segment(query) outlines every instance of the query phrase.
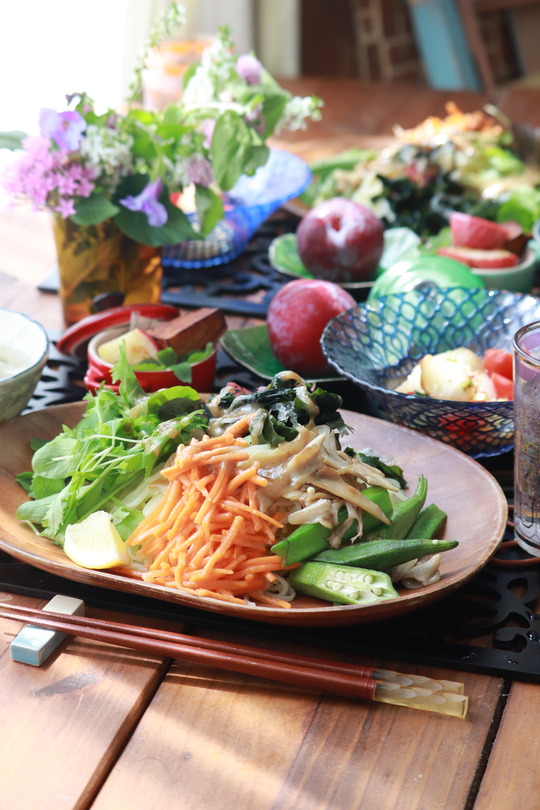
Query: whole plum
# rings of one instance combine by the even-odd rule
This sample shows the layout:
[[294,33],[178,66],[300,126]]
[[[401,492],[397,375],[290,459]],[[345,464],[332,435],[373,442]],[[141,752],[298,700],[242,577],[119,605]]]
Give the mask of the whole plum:
[[331,319],[356,304],[354,298],[340,286],[331,282],[315,279],[298,279],[285,284],[274,297],[269,306],[267,316],[267,325],[271,346],[277,358],[288,369],[307,376],[328,373],[331,369],[324,356],[320,344],[320,339],[324,329]]
[[343,283],[373,280],[384,248],[384,230],[381,220],[367,207],[345,198],[336,197],[325,201],[314,207],[301,221],[297,230],[297,247],[300,258],[307,269],[317,278]]

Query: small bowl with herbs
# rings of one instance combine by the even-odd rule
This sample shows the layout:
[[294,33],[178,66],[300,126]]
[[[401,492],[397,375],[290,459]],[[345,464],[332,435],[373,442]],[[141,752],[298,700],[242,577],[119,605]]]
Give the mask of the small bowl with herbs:
[[204,308],[168,320],[130,321],[99,332],[88,343],[88,369],[84,379],[87,390],[96,391],[102,383],[112,390],[117,390],[120,365],[125,363],[133,370],[140,385],[148,393],[183,383],[191,385],[201,391],[209,391],[213,389],[216,364],[216,342],[226,329],[226,323],[223,315],[219,310]]
[[102,384],[112,390],[118,390],[117,379],[127,365],[133,370],[142,388],[148,393],[184,383],[206,392],[213,390],[216,362],[216,348],[219,338],[227,328],[223,312],[215,309],[204,308],[183,314],[175,307],[163,304],[142,304],[115,307],[86,318],[69,328],[57,341],[59,352],[87,360],[88,366],[84,381],[87,389],[95,392]]

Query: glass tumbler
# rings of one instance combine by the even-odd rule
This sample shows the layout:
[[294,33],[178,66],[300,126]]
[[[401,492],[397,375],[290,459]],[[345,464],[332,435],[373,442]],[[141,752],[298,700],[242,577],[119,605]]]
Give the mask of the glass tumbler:
[[535,557],[540,557],[540,320],[520,328],[515,334],[513,342],[514,356],[514,430],[515,434],[514,449],[514,513],[515,539],[521,548]]

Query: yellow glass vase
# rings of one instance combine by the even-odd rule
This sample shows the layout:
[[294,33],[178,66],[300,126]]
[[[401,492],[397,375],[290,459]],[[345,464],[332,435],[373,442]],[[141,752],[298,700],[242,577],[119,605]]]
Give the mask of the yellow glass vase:
[[94,226],[78,226],[69,219],[55,217],[53,225],[58,259],[61,298],[65,322],[68,326],[97,311],[96,299],[104,294],[121,293],[124,305],[160,302],[162,273],[160,249],[138,243],[122,233],[111,219]]

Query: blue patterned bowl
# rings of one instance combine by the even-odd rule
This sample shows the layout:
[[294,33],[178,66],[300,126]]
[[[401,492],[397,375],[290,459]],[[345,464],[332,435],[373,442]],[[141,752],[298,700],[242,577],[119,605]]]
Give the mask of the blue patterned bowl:
[[475,458],[495,456],[513,448],[513,402],[457,402],[399,393],[393,389],[402,382],[422,356],[464,346],[481,355],[489,348],[501,348],[512,352],[512,336],[521,326],[540,319],[540,299],[535,296],[497,290],[454,288],[443,290],[430,288],[385,297],[360,304],[335,318],[329,323],[321,339],[323,351],[332,366],[363,389],[375,415],[429,435],[461,450]]

